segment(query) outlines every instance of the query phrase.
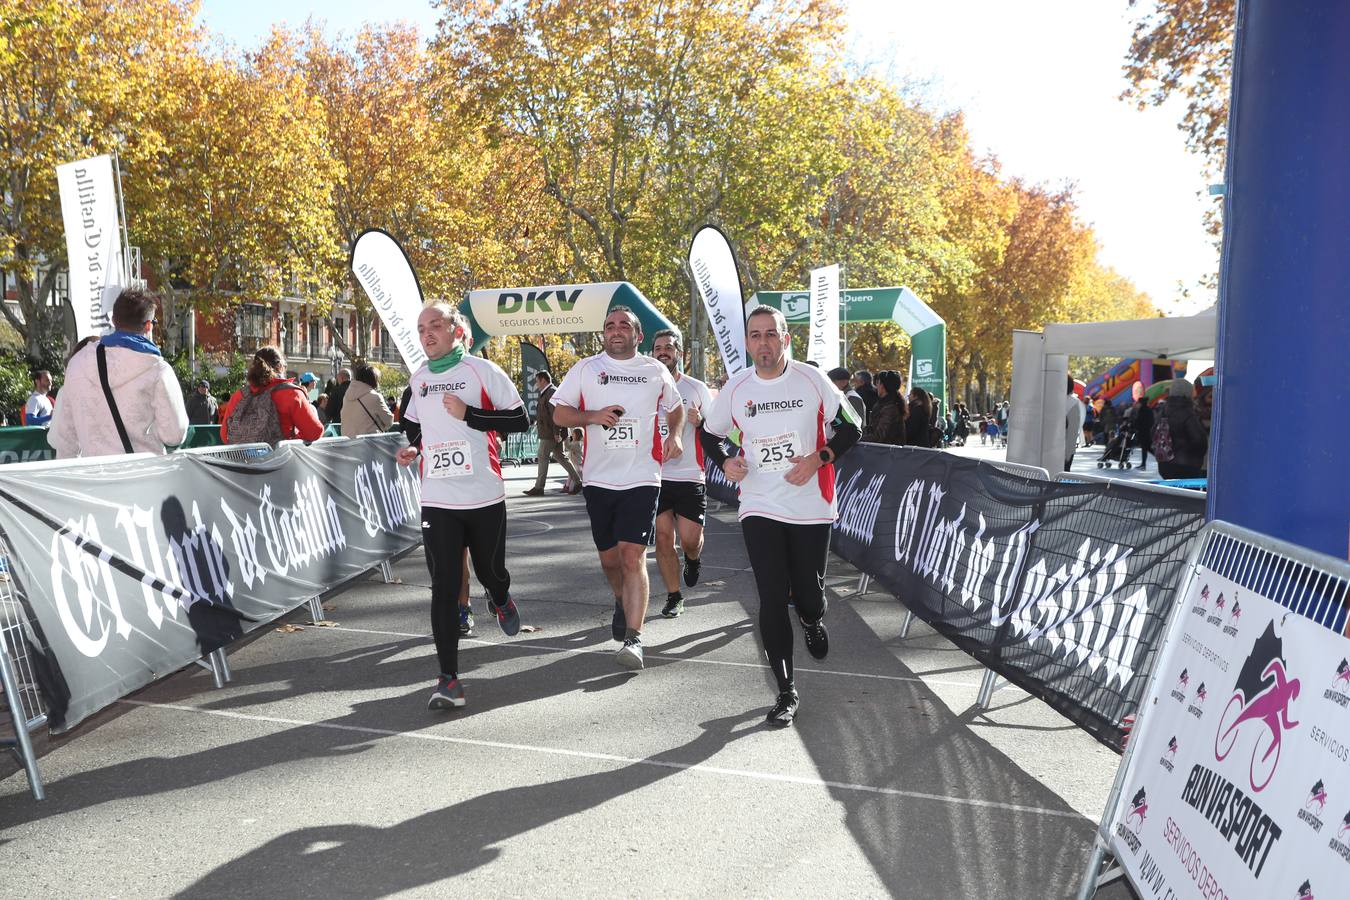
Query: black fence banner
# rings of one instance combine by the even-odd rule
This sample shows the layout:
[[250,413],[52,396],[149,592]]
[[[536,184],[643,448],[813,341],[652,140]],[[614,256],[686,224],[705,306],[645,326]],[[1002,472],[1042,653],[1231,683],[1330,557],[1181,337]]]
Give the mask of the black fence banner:
[[895,594],[905,606],[983,664],[1043,700],[1110,747],[1122,748],[1121,720],[1138,708],[1191,543],[1204,521],[1204,497],[1172,495],[1128,485],[1046,482],[1012,474],[986,462],[935,451],[861,443],[840,461],[836,479],[838,511],[831,544],[835,552]]
[[721,469],[709,458],[705,458],[705,468],[706,494],[709,499],[716,500],[734,507],[739,505],[739,491],[736,485],[729,481]]
[[396,464],[394,452],[406,443],[401,435],[387,434],[282,448],[247,464],[217,456],[180,453],[149,459],[108,458],[66,466],[0,468],[0,538],[8,555],[16,595],[28,620],[30,651],[36,658],[52,731],[60,733],[123,696],[227,644],[420,542],[420,487],[415,473]]

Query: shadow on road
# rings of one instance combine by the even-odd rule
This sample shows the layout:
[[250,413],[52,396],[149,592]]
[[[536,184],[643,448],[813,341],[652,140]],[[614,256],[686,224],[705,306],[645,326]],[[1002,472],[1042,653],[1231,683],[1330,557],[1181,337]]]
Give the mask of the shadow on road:
[[[701,723],[704,732],[690,742],[623,768],[478,795],[469,800],[383,828],[358,825],[324,826],[298,829],[278,837],[208,873],[176,896],[183,898],[219,898],[223,886],[286,885],[287,896],[384,896],[458,876],[493,862],[501,854],[497,846],[514,837],[614,801],[679,773],[684,767],[705,762],[734,739],[753,730],[754,726],[737,729],[738,724],[752,722],[755,717],[741,714]],[[666,769],[652,762],[676,764]]]
[[[832,789],[855,839],[892,895],[911,897],[1044,898],[1070,894],[1086,857],[1092,827],[1057,796],[980,737],[920,681],[866,682],[845,677],[827,677],[799,671],[797,681],[803,703],[795,729],[824,780],[845,785],[860,785],[965,800],[989,801],[1066,814],[994,808],[947,800],[899,796],[842,787]],[[849,670],[915,677],[844,601],[831,596],[832,661],[847,656]],[[766,710],[776,691],[766,670],[764,704]],[[757,618],[758,600],[744,599],[747,614]],[[811,664],[802,646],[798,638],[798,664]]]

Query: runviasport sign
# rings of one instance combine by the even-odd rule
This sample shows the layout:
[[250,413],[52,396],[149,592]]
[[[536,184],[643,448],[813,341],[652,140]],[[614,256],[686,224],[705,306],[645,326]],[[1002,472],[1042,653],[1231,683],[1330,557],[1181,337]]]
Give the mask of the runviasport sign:
[[1272,898],[1304,900],[1350,897],[1350,708],[1350,640],[1200,566],[1178,609],[1168,644],[1141,715],[1118,803],[1110,822],[1111,848],[1144,898]]
[[420,542],[420,486],[415,473],[396,464],[393,454],[405,443],[402,435],[382,435],[285,449],[249,465],[185,452],[152,459],[121,460],[113,456],[87,466],[0,471],[0,538],[9,559],[14,591],[28,624],[26,640],[48,708],[52,731],[59,733],[134,690],[228,643]]

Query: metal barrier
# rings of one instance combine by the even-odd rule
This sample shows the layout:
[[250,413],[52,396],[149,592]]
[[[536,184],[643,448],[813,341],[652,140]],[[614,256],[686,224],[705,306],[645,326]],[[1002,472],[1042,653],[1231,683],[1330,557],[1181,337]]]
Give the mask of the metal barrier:
[[180,450],[176,453],[245,463],[265,458],[273,452],[271,447],[265,443],[218,445]]
[[1136,481],[1094,474],[1067,472],[1061,472],[1054,480],[1063,482],[1100,483],[1109,485],[1124,486],[1175,496],[1195,497],[1196,492],[1192,490],[1147,482]]
[[[47,724],[48,715],[37,677],[37,668],[31,652],[39,643],[29,637],[32,632],[16,589],[9,545],[0,531],[0,710],[8,710],[14,733],[12,739],[0,735],[0,745],[11,748],[25,769],[35,800],[45,800],[45,792],[32,741],[32,733]],[[7,465],[6,472],[28,469],[44,470],[107,466],[152,459],[150,452],[110,456],[18,462]],[[275,452],[266,442],[182,449],[175,453],[246,463],[266,460]],[[225,650],[221,648],[193,662],[210,673],[216,688],[220,688],[233,679]],[[386,584],[394,581],[392,564],[416,548],[417,544],[378,564],[377,568]],[[315,623],[325,619],[321,594],[308,599],[308,608]],[[388,432],[352,438],[324,437],[312,443],[348,442],[364,438],[387,439]],[[294,445],[305,446],[305,441],[282,441],[279,446]]]
[[539,451],[539,440],[538,435],[530,431],[507,434],[501,457],[502,462],[512,464],[526,463],[537,460]]
[[[1212,521],[1201,530],[1179,581],[1163,644],[1178,640],[1172,634],[1199,569],[1205,568],[1294,613],[1340,634],[1347,635],[1347,618],[1350,614],[1350,564],[1226,522]],[[1127,876],[1123,868],[1115,862],[1103,869],[1110,856],[1110,826],[1129,775],[1135,751],[1146,740],[1140,721],[1122,758],[1095,835],[1094,844],[1077,893],[1078,900],[1090,900],[1099,888]],[[1143,697],[1153,696],[1158,678],[1162,677],[1164,653],[1160,647]]]
[[10,746],[17,755],[26,772],[32,793],[36,800],[45,799],[45,793],[31,739],[32,732],[47,722],[46,707],[37,684],[33,663],[29,654],[28,625],[11,576],[10,553],[7,542],[0,541],[0,683],[9,712],[14,732],[13,739],[0,739],[0,743]]
[[995,461],[990,464],[1004,471],[1045,481],[1051,480],[1049,473],[1045,468],[1027,464],[1003,461]]

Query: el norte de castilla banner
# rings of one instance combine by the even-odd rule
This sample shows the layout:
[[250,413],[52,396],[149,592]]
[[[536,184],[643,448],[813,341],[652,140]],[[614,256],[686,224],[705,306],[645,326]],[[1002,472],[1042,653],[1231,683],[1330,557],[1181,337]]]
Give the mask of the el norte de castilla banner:
[[[1187,554],[1204,518],[1204,497],[1162,495],[1126,485],[1056,483],[1017,476],[984,462],[937,451],[863,443],[854,447],[836,466],[837,519],[833,527],[832,550],[898,598],[903,605],[986,666],[1045,701],[1107,745],[1119,750],[1123,743],[1122,721],[1138,708]],[[708,497],[732,505],[738,501],[735,487],[708,461]]]
[[192,452],[73,466],[0,468],[0,535],[8,556],[14,594],[27,622],[26,637],[55,733],[60,733],[134,690],[203,656],[402,552],[420,542],[420,487],[416,473],[395,463],[394,454],[406,442],[402,435],[388,434],[303,446],[285,446],[264,459],[246,464]]
[[745,346],[745,313],[737,266],[733,251],[725,235],[714,226],[704,226],[695,234],[689,250],[688,261],[695,287],[704,305],[727,375],[735,374],[747,365]]
[[424,306],[423,294],[414,269],[402,248],[392,236],[380,229],[367,229],[354,241],[350,262],[350,269],[366,293],[389,335],[394,342],[409,372],[414,372],[425,363],[426,357],[417,333],[417,320]]
[[69,275],[68,288],[77,339],[111,331],[110,317],[113,303],[129,278],[125,272],[112,159],[108,154],[56,166],[66,243]]

